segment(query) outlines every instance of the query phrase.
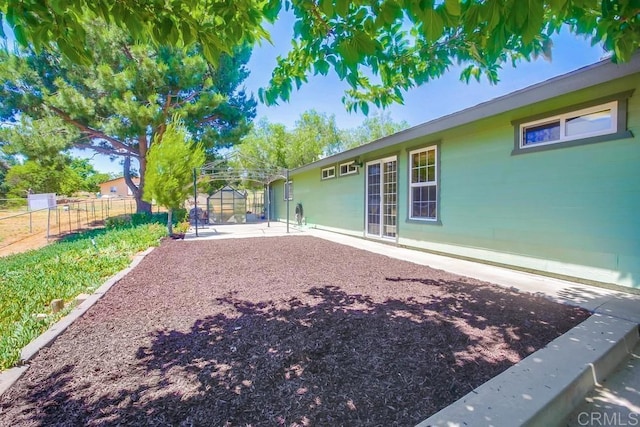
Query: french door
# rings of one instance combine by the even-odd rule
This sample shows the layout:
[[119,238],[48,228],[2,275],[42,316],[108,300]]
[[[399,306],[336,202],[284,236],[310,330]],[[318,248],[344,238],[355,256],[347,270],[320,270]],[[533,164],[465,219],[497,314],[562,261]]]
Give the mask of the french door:
[[395,156],[366,163],[366,234],[371,237],[390,238],[395,239],[397,234],[397,160]]

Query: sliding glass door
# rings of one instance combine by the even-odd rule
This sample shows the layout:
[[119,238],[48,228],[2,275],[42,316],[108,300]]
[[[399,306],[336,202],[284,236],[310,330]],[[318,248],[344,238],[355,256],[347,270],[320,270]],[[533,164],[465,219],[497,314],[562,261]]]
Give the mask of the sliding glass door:
[[397,160],[395,156],[366,163],[366,234],[373,237],[396,238],[397,214]]

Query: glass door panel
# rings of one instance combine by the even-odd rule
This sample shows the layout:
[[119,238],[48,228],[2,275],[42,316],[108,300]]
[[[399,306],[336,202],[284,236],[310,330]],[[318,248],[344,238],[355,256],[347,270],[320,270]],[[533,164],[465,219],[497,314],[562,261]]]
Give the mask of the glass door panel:
[[366,233],[371,236],[393,238],[397,237],[397,161],[395,157],[367,163],[367,172],[366,217]]
[[394,238],[396,237],[397,205],[397,181],[396,160],[384,162],[383,189],[384,189],[383,198],[383,229],[382,236]]
[[380,235],[380,209],[381,191],[380,187],[381,177],[381,173],[380,163],[367,164],[367,234]]

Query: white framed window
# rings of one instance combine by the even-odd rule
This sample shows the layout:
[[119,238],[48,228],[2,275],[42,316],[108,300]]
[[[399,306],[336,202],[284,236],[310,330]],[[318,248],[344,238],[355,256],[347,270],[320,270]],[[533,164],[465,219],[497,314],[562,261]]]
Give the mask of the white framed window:
[[284,183],[284,189],[283,193],[284,197],[284,200],[293,200],[293,181],[289,181]]
[[117,186],[111,186],[110,188],[110,192],[113,193],[117,193]]
[[344,176],[358,173],[358,167],[355,163],[355,161],[350,161],[352,162],[348,162],[340,164],[339,169],[340,167],[340,176]]
[[410,175],[409,208],[409,218],[418,220],[437,221],[438,203],[438,177],[437,154],[437,145],[414,150],[409,152],[409,171]]
[[520,140],[518,145],[522,149],[546,145],[610,134],[618,133],[618,100],[607,103],[565,113],[542,119],[520,124],[519,129]]
[[321,170],[321,179],[323,180],[335,178],[336,174],[336,170],[335,165],[331,167],[325,168]]

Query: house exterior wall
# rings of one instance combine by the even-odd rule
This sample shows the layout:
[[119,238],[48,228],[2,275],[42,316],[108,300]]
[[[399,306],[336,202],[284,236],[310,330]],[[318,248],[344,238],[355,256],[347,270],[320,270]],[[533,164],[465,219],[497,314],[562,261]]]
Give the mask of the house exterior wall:
[[[562,276],[640,288],[640,73],[627,77],[406,142],[359,156],[365,162],[396,154],[398,162],[398,235],[395,242],[402,245]],[[628,99],[627,128],[635,136],[596,143],[514,155],[514,128],[512,121],[575,105],[635,88],[634,94]],[[296,202],[302,203],[308,224],[321,228],[365,237],[365,168],[360,168],[359,174],[341,177],[321,181],[323,167],[292,175],[294,199],[290,204],[292,221]],[[439,170],[439,206],[437,222],[409,220],[409,150],[438,144]],[[283,180],[275,184],[275,217],[282,219],[286,217],[283,194]]]
[[[112,180],[99,184],[100,189],[100,193],[102,196],[117,197],[127,197],[132,195],[131,191],[127,185],[124,178],[123,177]],[[140,183],[138,181],[135,177],[133,180],[136,185]]]

